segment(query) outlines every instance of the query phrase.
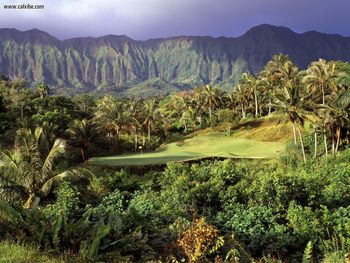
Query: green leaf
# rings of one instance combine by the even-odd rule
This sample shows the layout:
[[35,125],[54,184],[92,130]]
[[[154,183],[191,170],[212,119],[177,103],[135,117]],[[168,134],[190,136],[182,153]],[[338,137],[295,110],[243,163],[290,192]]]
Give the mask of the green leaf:
[[95,236],[92,242],[89,252],[89,257],[92,258],[98,255],[98,252],[100,244],[101,239],[107,235],[110,231],[110,225],[108,224],[106,225],[104,225],[98,228]]
[[307,244],[303,254],[302,263],[311,263],[312,261],[312,254],[313,246],[311,241],[310,240]]
[[59,231],[61,230],[63,221],[63,217],[62,215],[58,215],[54,225],[53,239],[53,243],[55,248],[58,248],[60,242],[59,235]]

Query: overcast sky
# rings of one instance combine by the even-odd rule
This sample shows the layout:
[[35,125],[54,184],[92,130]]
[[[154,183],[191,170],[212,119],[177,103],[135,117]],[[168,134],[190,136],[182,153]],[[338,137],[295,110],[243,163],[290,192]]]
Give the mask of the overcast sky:
[[[108,34],[127,35],[135,39],[145,39],[181,35],[239,36],[253,26],[265,23],[286,26],[297,32],[302,32],[313,30],[329,33],[335,33],[350,36],[350,0],[95,0],[0,0],[1,5],[0,14],[0,27],[16,28],[22,30],[37,28],[45,31],[61,39],[82,36],[99,36]],[[24,4],[45,4],[45,10],[7,10],[3,9],[4,4]]]

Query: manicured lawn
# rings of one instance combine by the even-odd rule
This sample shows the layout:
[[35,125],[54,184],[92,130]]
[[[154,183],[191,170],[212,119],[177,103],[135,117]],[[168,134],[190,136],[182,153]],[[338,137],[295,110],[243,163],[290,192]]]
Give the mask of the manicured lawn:
[[115,156],[94,158],[90,159],[89,163],[98,165],[117,166],[153,165],[160,164],[164,164],[171,161],[181,161],[198,158],[211,157],[242,158],[276,158],[276,152],[280,152],[284,151],[284,142],[265,142],[242,138],[236,138],[229,136],[201,135],[195,137],[172,143],[159,148],[157,151],[149,153],[142,153]]

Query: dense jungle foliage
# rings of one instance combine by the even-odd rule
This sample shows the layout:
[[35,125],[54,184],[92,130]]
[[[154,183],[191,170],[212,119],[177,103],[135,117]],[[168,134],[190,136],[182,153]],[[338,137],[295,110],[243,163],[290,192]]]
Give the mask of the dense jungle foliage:
[[[36,262],[224,262],[347,262],[350,249],[350,155],[349,147],[350,67],[347,63],[320,60],[312,63],[306,71],[300,71],[286,55],[276,55],[257,77],[246,73],[230,93],[211,86],[200,87],[188,92],[143,100],[109,97],[95,98],[85,95],[73,97],[51,96],[49,87],[43,84],[34,89],[27,88],[26,82],[0,77],[0,250],[5,262],[17,261]],[[180,140],[183,136],[207,129],[214,131],[229,129],[233,131],[248,120],[271,118],[291,123],[291,130],[285,152],[279,154],[276,160],[233,160],[186,163],[168,163],[166,167],[125,167],[121,169],[89,165],[89,157],[153,150],[165,143]]]

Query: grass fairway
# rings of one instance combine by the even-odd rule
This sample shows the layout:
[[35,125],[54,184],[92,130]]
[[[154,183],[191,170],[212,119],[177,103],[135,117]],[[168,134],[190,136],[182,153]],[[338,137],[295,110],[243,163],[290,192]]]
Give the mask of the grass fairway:
[[270,142],[256,141],[251,139],[239,138],[235,138],[231,136],[199,135],[198,136],[169,144],[159,148],[157,151],[149,153],[139,154],[133,154],[105,157],[91,158],[88,163],[99,165],[114,166],[126,166],[153,165],[164,164],[171,161],[182,161],[199,158],[214,157],[237,158],[276,158],[276,151],[280,152],[284,150],[284,142]]

